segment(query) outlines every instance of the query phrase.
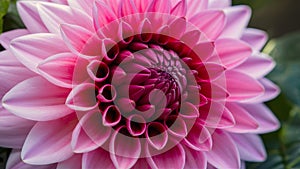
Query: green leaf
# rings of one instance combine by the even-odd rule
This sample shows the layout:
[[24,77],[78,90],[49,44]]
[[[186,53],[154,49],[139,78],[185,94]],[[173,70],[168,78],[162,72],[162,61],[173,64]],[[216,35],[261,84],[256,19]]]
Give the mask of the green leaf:
[[300,68],[299,70],[300,64],[300,32],[296,32],[285,36],[281,38],[270,41],[267,45],[264,51],[270,54],[274,58],[277,63],[277,65],[273,72],[269,76],[269,78],[277,83],[282,88],[282,93],[286,96],[288,100],[300,107]]
[[19,16],[16,5],[17,0],[10,0],[10,3],[7,14],[5,15],[4,20],[3,31],[7,31],[20,28],[24,28],[25,27],[22,21]]
[[10,2],[10,0],[0,0],[0,34],[3,30],[3,18],[6,14],[8,10]]

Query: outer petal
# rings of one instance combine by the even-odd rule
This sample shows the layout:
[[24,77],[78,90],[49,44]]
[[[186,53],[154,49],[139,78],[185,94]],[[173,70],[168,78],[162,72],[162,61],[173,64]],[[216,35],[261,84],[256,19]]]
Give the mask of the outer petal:
[[251,16],[251,10],[248,6],[244,6],[240,5],[241,6],[236,6],[230,7],[225,9],[226,19],[227,17],[227,22],[221,35],[221,37],[239,38],[241,37],[244,30],[248,24],[249,21]]
[[0,75],[1,79],[0,88],[0,97],[2,100],[3,95],[7,92],[13,87],[20,82],[24,80],[33,76],[34,76],[34,73],[22,65],[16,58],[9,50],[4,51],[0,52],[0,61],[1,59],[0,66]]
[[62,5],[50,3],[43,3],[38,5],[38,11],[41,17],[42,21],[43,21],[50,32],[59,34],[60,32],[59,28],[60,24],[66,23],[68,24],[72,24],[76,25],[81,26],[89,30],[93,30],[92,18],[90,17],[86,14],[77,9],[69,7],[69,6]]
[[185,15],[189,18],[193,17],[194,15],[195,14],[203,11],[207,8],[209,1],[210,0],[186,0],[187,2],[187,15]]
[[109,152],[101,148],[100,148],[93,151],[83,154],[82,163],[82,167],[85,169],[94,169],[98,168],[102,166],[105,166],[105,168],[110,169],[115,169],[114,165],[111,159],[110,160],[110,156]]
[[46,121],[55,119],[63,117],[73,112],[72,110],[68,108],[65,104],[65,99],[70,91],[66,89],[60,88],[51,84],[47,81],[40,77],[35,77],[24,81],[18,84],[5,95],[2,100],[3,107],[4,107],[11,112],[17,115],[27,119],[41,121]]
[[271,71],[275,67],[275,63],[273,59],[269,56],[262,53],[260,54],[255,54],[249,57],[247,60],[237,67],[235,68],[239,71],[247,74],[253,77],[258,79],[263,77]]
[[208,11],[204,11],[197,14],[193,16],[190,20],[190,22],[194,24],[196,26],[210,39],[216,39],[220,34],[223,29],[225,22],[225,15],[223,11],[219,10],[212,10]]
[[211,151],[207,152],[206,153],[207,158],[209,163],[216,167],[217,168],[240,168],[240,156],[238,152],[238,150],[234,142],[230,136],[226,133],[221,131],[222,130],[216,130],[213,134],[212,136],[213,140],[213,146]]
[[43,34],[33,34],[17,38],[12,41],[11,44],[10,48],[13,53],[21,63],[22,63],[31,70],[35,72],[37,72],[36,68],[40,62],[44,59],[48,58],[48,57],[59,53],[68,52],[68,48],[64,45],[63,39],[62,41],[57,35],[45,33]]
[[258,81],[264,86],[265,90],[265,91],[264,95],[263,95],[252,102],[260,102],[258,103],[265,102],[271,100],[275,98],[279,95],[280,91],[280,88],[271,81],[265,78],[263,78]]
[[235,127],[224,129],[231,132],[243,133],[256,131],[255,130],[259,127],[259,125],[255,119],[255,117],[251,116],[247,111],[237,104],[235,103],[226,103],[226,106],[231,113],[234,117],[236,124],[233,126]]
[[245,74],[235,71],[233,71],[231,70],[226,72],[226,83],[227,91],[229,92],[229,96],[227,99],[230,101],[241,101],[241,102],[258,97],[264,94],[264,89],[262,85],[255,79]]
[[73,78],[74,72],[74,68],[77,60],[77,56],[71,53],[63,53],[55,55],[54,55],[46,59],[41,62],[40,63],[37,68],[40,74],[48,80],[54,84],[59,86],[68,88],[72,88]]
[[251,56],[252,52],[251,47],[247,44],[239,40],[233,39],[218,39],[215,43],[215,47],[219,57],[221,61],[225,66],[226,68],[230,69],[234,67],[235,67],[243,62],[249,57]]
[[93,2],[94,1],[88,0],[75,0],[77,1],[71,0],[67,0],[70,7],[75,8],[81,9],[81,10],[85,12],[90,16],[92,16]]
[[241,39],[242,40],[246,42],[251,45],[252,48],[259,51],[264,46],[268,39],[266,32],[257,29],[249,28],[244,31],[242,36]]
[[267,155],[265,150],[264,145],[261,139],[258,135],[252,134],[230,134],[232,138],[235,142],[239,151],[240,155],[242,160],[249,161],[261,162],[265,160]]
[[256,131],[256,133],[262,134],[260,133],[265,133],[277,130],[280,126],[280,123],[269,108],[263,104],[242,104],[243,107],[255,118],[259,125],[258,129]]
[[6,169],[30,169],[34,168],[35,169],[56,169],[56,164],[46,165],[41,165],[39,166],[35,165],[31,165],[24,163],[21,159],[21,151],[16,149],[14,150],[12,150],[8,159]]
[[0,136],[1,134],[0,141],[0,146],[14,148],[21,148],[25,140],[27,135],[35,123],[35,122],[23,119],[12,114],[6,110],[0,104]]
[[65,118],[52,121],[42,122],[38,122],[29,133],[23,146],[21,156],[23,161],[29,164],[37,165],[41,165],[54,163],[59,162],[66,160],[72,156],[73,154],[70,142],[71,142],[71,138],[72,132],[77,122],[74,116],[69,116]]
[[64,161],[60,162],[57,164],[57,168],[55,169],[68,169],[66,168],[75,169],[82,169],[82,154],[77,154],[75,155],[74,155],[68,159]]
[[29,34],[28,30],[24,29],[18,29],[14,30],[2,33],[0,36],[0,42],[3,47],[7,49],[8,49],[11,41],[15,38],[25,35]]
[[231,0],[209,0],[208,7],[209,8],[225,8],[231,6]]
[[39,12],[38,14],[37,4],[41,3],[42,2],[32,1],[18,1],[17,4],[18,11],[22,20],[29,32],[34,33],[40,33],[44,32],[44,33],[48,32],[48,31],[40,17]]

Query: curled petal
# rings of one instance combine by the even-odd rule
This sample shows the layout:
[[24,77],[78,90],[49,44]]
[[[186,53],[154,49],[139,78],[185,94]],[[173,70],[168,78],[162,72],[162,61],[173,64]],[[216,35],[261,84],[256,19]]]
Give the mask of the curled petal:
[[121,118],[121,114],[119,110],[116,106],[112,105],[110,106],[109,106],[104,110],[103,115],[102,122],[104,126],[114,126],[118,124],[120,122]]
[[99,90],[97,97],[100,102],[101,103],[105,103],[114,101],[117,95],[116,90],[117,89],[113,88],[115,87],[109,84],[105,84],[107,85],[103,85]]
[[138,136],[143,134],[146,130],[146,122],[144,118],[142,116],[133,114],[134,115],[129,116],[126,121],[126,125],[129,132],[132,136]]
[[168,140],[168,135],[165,127],[161,124],[157,122],[152,122],[147,125],[146,134],[146,138],[148,143],[156,149],[159,150],[163,149],[166,145]]
[[0,36],[0,42],[2,46],[6,49],[8,49],[11,41],[16,38],[22,36],[29,34],[28,30],[24,29],[18,29],[14,30],[2,33]]

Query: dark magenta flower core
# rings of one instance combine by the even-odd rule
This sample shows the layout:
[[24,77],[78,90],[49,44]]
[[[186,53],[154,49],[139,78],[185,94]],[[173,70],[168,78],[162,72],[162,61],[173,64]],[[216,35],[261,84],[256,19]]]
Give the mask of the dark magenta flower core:
[[[102,121],[106,126],[110,126],[116,129],[126,125],[128,133],[124,129],[120,130],[130,136],[149,137],[161,134],[167,130],[173,125],[183,125],[186,130],[194,126],[186,123],[184,119],[195,120],[200,116],[199,107],[207,105],[210,94],[209,76],[199,57],[195,53],[195,52],[182,42],[168,36],[148,33],[148,34],[136,35],[125,39],[117,44],[112,44],[105,57],[98,63],[98,69],[96,75],[96,94],[101,112],[103,117]],[[173,133],[181,137],[185,137],[187,133],[177,133]],[[177,124],[174,122],[180,118]],[[183,126],[175,126],[177,128]]]

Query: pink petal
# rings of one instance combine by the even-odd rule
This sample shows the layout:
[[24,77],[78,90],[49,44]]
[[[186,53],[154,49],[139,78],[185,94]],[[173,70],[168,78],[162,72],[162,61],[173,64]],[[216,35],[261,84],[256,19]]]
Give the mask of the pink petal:
[[54,55],[46,59],[41,62],[40,63],[37,68],[41,75],[54,84],[59,86],[68,88],[72,88],[74,69],[77,60],[77,56],[71,53],[62,53],[60,54]]
[[245,60],[251,56],[252,52],[252,51],[251,47],[247,44],[239,40],[233,39],[218,39],[215,43],[216,48],[219,58],[224,65],[229,69],[235,67],[240,64],[244,62]]
[[265,160],[267,155],[266,156],[266,151],[264,147],[264,145],[261,139],[258,135],[252,134],[230,134],[232,139],[233,139],[236,144],[240,154],[242,160],[249,161],[257,162],[261,162]]
[[25,140],[27,135],[35,123],[36,122],[31,121],[18,117],[11,113],[6,110],[0,104],[0,136],[1,134],[0,141],[0,146],[4,147],[17,148],[22,148],[22,146]]
[[247,111],[237,104],[235,103],[226,103],[226,106],[233,116],[236,122],[234,126],[235,127],[224,129],[231,132],[242,133],[254,131],[259,127],[259,125],[255,119],[255,117],[251,116]]
[[190,21],[190,22],[196,26],[205,34],[208,39],[216,39],[220,34],[223,29],[225,22],[225,15],[223,11],[219,10],[208,10],[210,11],[205,11],[198,13],[191,18]]
[[133,169],[142,169],[140,168],[147,169],[151,169],[151,166],[150,166],[145,158],[139,158],[139,159],[136,163],[132,168]]
[[71,142],[71,138],[72,132],[77,122],[74,118],[74,116],[69,116],[65,118],[52,121],[42,122],[38,122],[32,129],[28,135],[23,146],[21,155],[22,159],[25,163],[36,165],[41,165],[54,163],[63,161],[71,157],[73,154],[70,142]]
[[[256,102],[265,102],[273,99],[277,97],[280,93],[280,88],[271,81],[265,78],[263,78],[258,81],[263,85],[265,89],[265,93],[261,97],[257,98]],[[254,101],[255,103],[255,100]]]
[[231,6],[231,0],[209,0],[208,7],[209,8],[225,8]]
[[171,10],[171,14],[179,17],[183,17],[186,16],[187,10],[187,4],[186,0],[180,0]]
[[205,105],[200,108],[200,120],[202,125],[213,128],[229,128],[234,126],[235,124],[236,123],[234,118],[230,111],[225,107],[225,103],[224,102],[208,101],[208,104]]
[[256,78],[261,78],[263,77],[271,71],[272,71],[275,66],[275,62],[274,61],[271,57],[262,53],[260,54],[255,54],[251,56],[243,63],[237,67],[235,68],[239,71],[248,74],[253,77]]
[[183,146],[185,151],[186,156],[186,160],[185,164],[184,169],[202,169],[206,168],[207,164],[207,160],[205,154],[203,152],[194,150],[189,148],[185,146]]
[[22,36],[29,34],[28,30],[24,29],[18,29],[14,30],[2,33],[0,36],[0,42],[2,46],[6,49],[8,49],[11,41],[16,38]]
[[[72,110],[68,108],[65,104],[65,99],[70,91],[67,89],[61,88],[53,85],[47,81],[40,77],[33,77],[22,82],[17,85],[7,93],[2,99],[3,105],[6,109],[15,114],[24,118],[32,120],[42,121],[46,121],[60,118],[65,116],[73,112]],[[52,92],[45,92],[50,91]]]
[[24,80],[34,76],[35,74],[31,71],[22,65],[16,58],[9,50],[5,50],[5,51],[0,52],[0,61],[1,59],[0,66],[0,75],[1,79],[0,88],[1,88],[0,93],[0,98],[1,98],[13,87],[20,82]]
[[90,16],[92,16],[93,2],[94,1],[86,0],[75,0],[77,1],[72,0],[68,0],[68,3],[70,7],[75,8],[76,8],[80,9],[85,12]]
[[115,105],[111,105],[109,106],[104,110],[102,119],[102,123],[104,126],[113,127],[111,126],[116,126],[121,120],[122,116],[120,110]]
[[50,32],[58,34],[60,33],[60,28],[59,30],[60,25],[65,23],[68,24],[72,24],[84,27],[85,28],[92,31],[93,25],[92,20],[93,19],[81,11],[75,8],[72,8],[68,6],[51,3],[43,3],[38,5],[38,11],[42,20],[45,24],[47,28]]
[[151,4],[148,7],[147,12],[152,12],[165,13],[169,14],[171,9],[171,4],[170,0],[153,0]]
[[[76,54],[81,55],[93,56],[100,55],[101,53],[101,49],[99,45],[99,44],[103,42],[98,38],[96,34],[94,34],[90,31],[82,27],[75,25],[65,24],[61,24],[63,25],[60,25],[62,35],[66,44],[70,50]],[[91,51],[87,51],[88,48]]]
[[33,169],[31,168],[38,169],[56,169],[57,164],[45,165],[39,165],[41,166],[34,165],[30,165],[23,162],[21,158],[21,151],[16,149],[15,150],[11,150],[13,151],[11,152],[7,162],[6,169]]
[[128,117],[127,116],[126,122],[126,126],[129,132],[132,136],[139,136],[143,134],[146,130],[146,122],[144,118],[140,115],[136,114],[133,114]]
[[193,47],[193,50],[199,58],[200,59],[203,61],[207,61],[207,59],[211,57],[215,49],[215,47],[214,43],[210,42],[201,42],[197,44]]
[[244,108],[255,118],[259,125],[258,130],[257,128],[256,133],[262,134],[260,133],[266,133],[271,132],[276,130],[280,127],[280,123],[269,108],[263,104],[242,104],[243,108]]
[[188,134],[184,140],[185,145],[192,149],[196,151],[208,151],[211,149],[212,145],[212,139],[210,134],[209,131],[198,122],[196,120],[196,122],[190,130]]
[[[100,29],[104,26],[117,19],[117,17],[113,10],[106,4],[100,1],[95,1],[93,11],[93,17],[95,30],[99,30]],[[116,5],[115,7],[117,7]]]
[[148,143],[154,148],[158,150],[159,150],[163,149],[166,145],[168,140],[168,134],[166,130],[165,125],[164,127],[161,123],[155,122],[151,122],[147,125],[146,134],[146,138]]
[[34,33],[40,33],[44,32],[44,33],[48,32],[48,31],[40,17],[37,7],[40,2],[34,1],[18,1],[17,4],[18,11],[22,20],[29,32]]
[[72,139],[71,143],[73,150],[75,153],[79,153],[88,152],[97,148],[103,144],[107,140],[110,135],[111,131],[110,128],[103,126],[101,122],[102,117],[100,112],[94,111],[92,111],[87,113],[82,117],[77,125],[74,130],[72,135]]
[[68,168],[77,169],[81,169],[82,165],[82,154],[78,154],[74,155],[68,159],[64,161],[60,162],[57,164],[57,168],[55,169],[64,169]]
[[32,34],[24,36],[14,39],[11,43],[10,50],[11,48],[12,53],[16,56],[19,61],[31,70],[35,72],[37,72],[36,68],[41,61],[53,55],[65,52],[68,52],[68,50],[61,38],[56,35],[43,33],[44,34]]
[[233,101],[245,101],[248,99],[252,99],[260,96],[263,95],[264,91],[264,89],[262,85],[255,79],[243,73],[236,71],[231,70],[226,72],[226,86],[230,96],[226,99]]
[[249,28],[244,31],[242,36],[241,39],[242,40],[248,43],[253,49],[258,50],[258,51],[262,49],[263,45],[264,46],[268,39],[267,33],[261,30],[250,28]]
[[237,148],[234,142],[230,136],[226,133],[221,131],[222,130],[217,130],[213,133],[212,137],[213,141],[213,146],[211,151],[205,153],[207,157],[208,162],[217,168],[240,168],[240,156]]
[[83,83],[73,88],[66,100],[66,104],[69,108],[80,111],[86,111],[91,110],[98,106],[98,103],[96,99],[96,95],[95,92],[96,88],[95,84],[87,83]]
[[121,131],[125,131],[124,132],[129,134],[125,126],[121,126],[123,127],[118,128],[112,136],[111,139],[109,146],[110,153],[110,157],[114,164],[116,168],[131,168],[137,161],[140,156],[141,152],[141,144],[139,138],[129,137],[121,133]]
[[168,150],[164,150],[164,149],[160,151],[156,150],[152,150],[148,144],[146,144],[146,151],[148,164],[152,167],[151,168],[157,169],[162,168],[174,168],[183,169],[183,168],[185,164],[185,158],[186,160],[185,152],[181,144],[177,144],[177,145]]
[[251,16],[251,10],[248,6],[244,6],[240,5],[241,6],[235,6],[227,8],[224,10],[227,20],[226,24],[223,31],[221,35],[221,37],[240,38],[246,27],[247,26]]
[[186,0],[187,2],[187,15],[186,13],[187,18],[191,18],[192,17],[197,13],[204,11],[206,9],[209,2],[209,0]]
[[94,169],[98,168],[102,166],[105,166],[106,169],[115,169],[115,167],[111,159],[110,158],[110,154],[108,151],[101,148],[100,148],[93,151],[86,153],[83,154],[82,163],[82,168],[87,169]]
[[138,12],[143,13],[145,12],[147,8],[150,4],[152,1],[146,1],[136,0],[132,0],[134,1],[137,8]]
[[164,124],[167,129],[169,133],[180,138],[185,138],[188,133],[187,125],[183,118],[182,117],[173,115],[169,116],[165,119]]
[[126,1],[120,1],[119,8],[120,8],[119,13],[120,11],[119,16],[121,17],[134,14],[137,13],[138,13],[137,8],[135,5],[134,1],[132,0],[128,0]]

